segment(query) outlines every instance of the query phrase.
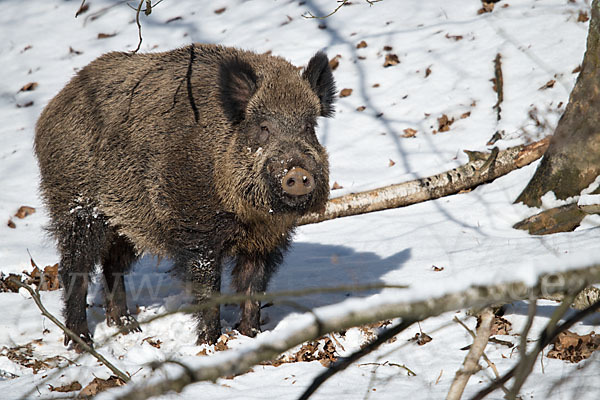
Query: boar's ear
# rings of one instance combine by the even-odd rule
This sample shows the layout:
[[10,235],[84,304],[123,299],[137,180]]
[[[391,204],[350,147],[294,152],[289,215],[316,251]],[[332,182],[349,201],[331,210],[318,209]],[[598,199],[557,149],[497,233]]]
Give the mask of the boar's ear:
[[246,62],[236,57],[222,62],[220,66],[219,86],[221,101],[226,115],[229,120],[234,123],[238,123],[244,120],[247,105],[257,88],[257,78],[255,73],[251,66]]
[[322,52],[318,52],[312,57],[303,73],[302,77],[307,80],[318,97],[321,104],[321,116],[327,117],[331,117],[334,112],[333,104],[336,90],[334,80],[327,56]]

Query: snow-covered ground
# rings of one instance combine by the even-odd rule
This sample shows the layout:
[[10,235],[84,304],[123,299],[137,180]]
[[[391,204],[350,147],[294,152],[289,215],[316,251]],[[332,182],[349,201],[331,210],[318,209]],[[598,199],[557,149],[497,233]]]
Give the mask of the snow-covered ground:
[[[163,51],[194,42],[219,43],[282,56],[301,66],[321,48],[331,57],[341,55],[334,74],[339,89],[352,89],[351,95],[339,99],[335,119],[320,121],[319,138],[330,154],[331,180],[341,186],[332,196],[379,187],[445,171],[467,161],[463,150],[486,150],[495,131],[503,135],[494,145],[503,148],[536,140],[552,133],[569,98],[586,45],[588,1],[546,0],[499,1],[491,13],[477,14],[482,4],[475,0],[386,0],[369,5],[366,1],[356,0],[325,20],[303,18],[302,14],[326,15],[336,7],[336,1],[165,0],[141,18],[144,39],[140,51]],[[390,298],[422,299],[481,284],[520,279],[531,283],[539,273],[600,262],[598,218],[588,217],[575,232],[536,237],[511,228],[514,223],[537,211],[512,203],[535,171],[536,163],[472,191],[399,209],[334,220],[300,228],[291,251],[269,287],[272,291],[370,283],[410,285],[405,291],[375,291],[359,294],[322,294],[296,299],[303,307],[318,307],[328,313],[376,304]],[[37,190],[39,176],[32,148],[35,122],[44,106],[79,69],[103,53],[114,50],[129,51],[138,46],[134,11],[121,1],[91,0],[88,12],[74,18],[81,1],[42,0],[2,1],[0,26],[0,273],[31,271],[29,252],[39,266],[56,264],[59,255],[42,227],[48,221]],[[444,398],[472,338],[452,318],[456,315],[474,328],[475,320],[458,311],[426,320],[420,327],[434,339],[421,347],[409,339],[419,330],[415,327],[329,381],[314,395],[314,399]],[[95,377],[107,378],[111,373],[89,356],[80,357],[63,347],[61,331],[41,315],[26,292],[0,294],[0,397],[8,399],[65,397],[51,389],[77,380],[84,386]],[[143,326],[144,332],[110,338],[116,331],[106,326],[98,286],[90,294],[88,315],[98,350],[132,376],[136,386],[181,370],[175,365],[153,373],[148,363],[172,358],[196,366],[216,358],[195,356],[203,348],[193,345],[195,337],[191,316],[176,314]],[[315,361],[258,366],[240,377],[190,385],[177,398],[245,399],[296,398],[324,367]],[[543,357],[522,391],[524,398],[599,398],[598,361],[573,364]],[[168,278],[169,263],[146,255],[137,265],[130,278],[130,302],[140,321],[187,304],[179,283]],[[281,304],[263,309],[265,324],[259,342],[279,337],[304,321],[302,312]],[[42,369],[37,374],[6,356],[8,350],[29,343],[35,359],[51,358],[65,368]],[[518,351],[492,342],[485,351],[502,374],[518,360]],[[500,121],[493,107],[497,100],[492,82],[496,54],[501,54],[504,96]],[[355,328],[338,337],[345,350],[337,347],[338,354],[346,355],[366,341],[365,333]],[[515,302],[506,315],[517,334],[526,321],[527,303]],[[465,395],[472,395],[489,383],[492,373],[488,367],[471,379]],[[556,304],[542,301],[531,336],[534,340]],[[42,292],[42,299],[50,311],[60,316],[60,292]],[[234,306],[223,307],[224,329],[231,329],[238,317]],[[227,344],[233,351],[251,345],[253,339],[235,335]],[[591,317],[573,329],[588,334],[600,321]],[[36,207],[36,213],[23,219],[12,217],[21,205]],[[129,388],[108,390],[99,397],[107,399],[123,393]],[[386,56],[395,54],[400,63],[384,68]],[[444,115],[453,122],[445,132],[437,120]],[[519,336],[506,334],[500,338],[518,344]],[[32,81],[38,84],[33,90],[19,90]],[[413,377],[397,365],[404,365],[417,374]],[[161,342],[157,349],[147,338]],[[489,398],[502,398],[501,390]]]

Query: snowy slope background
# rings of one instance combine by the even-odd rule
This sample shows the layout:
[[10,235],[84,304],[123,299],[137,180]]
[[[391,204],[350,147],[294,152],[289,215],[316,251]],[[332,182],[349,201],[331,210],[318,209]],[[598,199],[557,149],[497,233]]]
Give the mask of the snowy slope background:
[[[480,1],[386,0],[372,5],[356,0],[325,20],[302,18],[303,14],[325,15],[335,8],[336,1],[218,1],[164,0],[142,22],[144,40],[140,51],[163,51],[194,42],[216,43],[280,55],[301,66],[320,48],[340,59],[334,74],[339,89],[352,88],[352,95],[338,99],[336,118],[320,121],[319,137],[330,153],[331,181],[341,186],[332,196],[384,186],[448,170],[468,160],[463,150],[489,150],[487,143],[497,130],[504,136],[494,145],[503,148],[537,140],[552,133],[569,98],[585,49],[587,1],[547,0],[500,1],[492,13],[479,14]],[[536,238],[510,228],[514,223],[538,211],[512,203],[536,169],[537,162],[473,191],[403,208],[300,227],[293,246],[270,287],[272,291],[370,283],[411,285],[407,290],[302,297],[295,300],[305,307],[318,307],[325,314],[378,304],[390,299],[423,299],[472,286],[521,279],[531,284],[539,273],[600,263],[598,218],[588,217],[577,231]],[[59,256],[43,229],[47,219],[37,191],[39,177],[32,149],[35,122],[44,106],[80,68],[107,51],[131,51],[138,45],[134,11],[120,1],[92,0],[88,12],[74,18],[81,1],[39,0],[3,1],[0,20],[0,221],[0,273],[31,271],[29,252],[39,266],[56,264]],[[419,329],[415,327],[325,384],[313,398],[443,398],[464,357],[463,347],[472,342],[467,332],[451,320],[456,315],[473,328],[476,321],[459,312],[425,320],[420,327],[434,339],[422,347],[408,341]],[[0,397],[9,399],[65,397],[48,389],[78,381],[84,386],[95,377],[107,378],[111,373],[89,356],[80,357],[62,346],[62,332],[41,315],[26,292],[0,294],[0,350],[30,344],[37,360],[61,355],[63,368],[34,372],[0,352]],[[100,286],[90,292],[88,313],[98,350],[133,377],[133,384],[141,384],[181,371],[176,365],[154,373],[147,364],[173,358],[194,366],[211,363],[215,356],[198,357],[192,318],[180,313],[144,326],[144,332],[110,338],[116,331],[105,324]],[[253,371],[234,378],[190,385],[179,395],[164,398],[256,399],[297,397],[324,367],[316,361],[254,367]],[[545,357],[535,368],[522,393],[528,398],[598,398],[598,359],[574,365]],[[169,263],[147,255],[140,260],[128,281],[131,306],[140,321],[187,304],[179,283],[168,277]],[[272,340],[307,322],[302,312],[279,304],[263,309],[265,323],[257,341]],[[489,343],[486,353],[502,373],[515,365],[518,352],[500,344]],[[499,122],[493,107],[497,99],[491,80],[494,76],[494,57],[501,53],[505,96]],[[364,343],[365,335],[356,329],[347,331],[338,352],[344,356]],[[513,303],[506,316],[518,333],[526,320],[527,303]],[[530,338],[535,338],[556,304],[543,301]],[[473,395],[490,381],[489,367],[472,378],[465,395]],[[42,300],[54,315],[61,315],[60,292],[42,292]],[[235,306],[224,306],[222,316],[225,330],[231,330],[238,318]],[[234,335],[228,344],[234,351],[252,345],[253,339]],[[574,327],[578,333],[590,333],[600,321],[596,316]],[[21,205],[36,207],[36,212],[24,219],[12,217]],[[439,133],[438,117],[455,119],[449,130]],[[98,398],[110,399],[129,390],[125,388],[103,392]],[[387,54],[396,54],[399,64],[383,68]],[[412,377],[396,365],[405,365],[417,374]],[[29,82],[38,83],[34,90],[20,91]],[[148,337],[161,342],[160,349],[149,345]],[[520,337],[507,335],[503,339],[517,343]],[[489,398],[502,398],[500,390]],[[10,217],[16,228],[6,225]],[[364,40],[368,46],[356,48]],[[77,366],[63,360],[76,360]]]

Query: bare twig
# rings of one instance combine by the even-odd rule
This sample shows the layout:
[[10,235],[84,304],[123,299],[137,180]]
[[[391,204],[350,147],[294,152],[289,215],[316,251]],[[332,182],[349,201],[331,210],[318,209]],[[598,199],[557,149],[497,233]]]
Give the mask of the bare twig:
[[135,50],[132,51],[132,53],[136,53],[140,48],[142,43],[143,38],[142,37],[142,29],[139,17],[140,17],[140,13],[145,0],[140,0],[140,1],[136,10],[136,22],[138,29],[138,33],[139,39],[138,44]]
[[[482,353],[482,357],[484,360],[492,370],[496,379],[499,379],[500,377],[498,370],[496,366],[487,356],[484,351],[484,353]],[[462,326],[471,336],[474,340],[477,337],[475,333],[459,319],[456,317],[454,317],[453,320]],[[497,341],[497,339],[490,337],[489,342],[493,342]],[[502,390],[506,393],[509,391],[503,386],[501,386]]]
[[447,396],[447,400],[460,400],[470,376],[479,371],[479,360],[483,354],[488,342],[491,332],[492,323],[494,318],[494,314],[490,308],[487,308],[482,311],[480,324],[477,330],[477,334],[464,360],[462,369],[458,370],[452,383]]
[[90,346],[76,334],[64,325],[53,315],[47,310],[41,301],[39,293],[37,292],[28,285],[13,277],[10,277],[11,282],[18,286],[23,288],[29,292],[32,298],[44,316],[45,316],[61,329],[66,335],[99,361],[112,371],[116,375],[124,381],[127,382],[130,380],[129,376],[123,372],[107,360]]
[[542,156],[547,148],[550,139],[548,137],[532,144],[513,147],[500,151],[494,150],[491,154],[485,153],[469,152],[470,161],[460,167],[432,176],[368,191],[350,194],[329,200],[324,211],[320,213],[312,213],[304,216],[297,221],[299,225],[314,223],[341,217],[361,214],[406,206],[460,192],[462,190],[473,188],[483,183],[493,180],[514,170],[522,167],[536,160]]
[[82,0],[81,4],[76,13],[75,15],[76,19],[82,11],[83,13],[84,7],[86,0]]
[[[406,320],[395,326],[387,329],[383,332],[377,335],[377,339],[370,343],[366,346],[350,355],[339,360],[328,369],[316,377],[309,386],[297,400],[306,400],[327,380],[337,373],[343,370],[356,361],[375,350],[384,343],[409,327],[418,320]],[[414,373],[405,367],[404,368],[408,371]]]
[[492,108],[496,110],[498,122],[501,118],[501,104],[503,101],[503,80],[502,71],[501,54],[498,52],[494,60],[494,74],[495,76],[493,80],[494,84],[494,88],[497,94],[497,102]]
[[[323,16],[316,16],[309,12],[308,12],[302,16],[305,18],[310,19],[325,19],[331,16],[337,12],[340,8],[347,4],[350,4],[350,0],[338,0],[338,6],[332,11],[328,14]],[[381,1],[383,0],[364,0],[372,6],[376,3]]]

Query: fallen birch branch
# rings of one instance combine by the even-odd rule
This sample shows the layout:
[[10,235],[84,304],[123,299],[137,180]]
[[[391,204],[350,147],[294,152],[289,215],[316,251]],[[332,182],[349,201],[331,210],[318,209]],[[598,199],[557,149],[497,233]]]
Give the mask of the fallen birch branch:
[[469,379],[472,375],[479,371],[479,360],[482,356],[491,334],[492,325],[494,318],[494,314],[490,308],[486,308],[481,314],[481,321],[475,338],[463,363],[463,368],[457,371],[446,398],[448,400],[460,400]]
[[315,339],[327,333],[388,319],[400,318],[404,321],[418,321],[447,312],[467,308],[480,308],[499,303],[504,303],[528,299],[532,296],[550,295],[558,293],[578,291],[589,285],[600,282],[600,264],[588,267],[575,269],[560,273],[539,275],[537,282],[533,287],[519,281],[502,283],[496,285],[471,287],[463,291],[421,301],[388,303],[367,309],[350,309],[339,315],[326,319],[319,319],[317,313],[312,313],[314,321],[311,325],[300,327],[286,336],[264,343],[251,344],[242,350],[234,350],[226,351],[214,356],[212,365],[196,368],[184,368],[184,372],[177,377],[166,379],[148,386],[136,386],[118,399],[125,400],[142,400],[172,391],[179,392],[189,384],[201,381],[214,381],[220,377],[240,374],[245,372],[258,363],[273,359],[282,353],[306,341]]
[[327,220],[406,206],[433,199],[457,193],[463,190],[471,189],[481,184],[495,179],[523,166],[527,165],[541,157],[547,149],[550,138],[546,138],[528,145],[515,146],[499,152],[496,147],[491,153],[475,152],[467,152],[470,162],[448,171],[432,176],[363,192],[349,194],[328,200],[325,211],[306,215],[299,219],[298,225],[302,225],[321,222]]

